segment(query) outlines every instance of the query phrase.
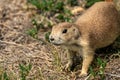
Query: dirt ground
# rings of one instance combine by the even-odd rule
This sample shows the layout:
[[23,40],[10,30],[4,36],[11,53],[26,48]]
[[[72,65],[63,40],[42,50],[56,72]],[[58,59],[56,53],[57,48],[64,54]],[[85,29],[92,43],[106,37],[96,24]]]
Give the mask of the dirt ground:
[[[20,75],[19,64],[23,64],[27,65],[28,63],[32,64],[32,68],[30,72],[27,77],[27,80],[84,80],[87,78],[81,79],[83,78],[75,79],[74,73],[67,73],[63,71],[61,71],[61,67],[63,67],[67,61],[66,56],[67,51],[61,48],[62,47],[57,47],[53,45],[49,44],[45,44],[41,41],[39,41],[33,38],[26,34],[26,31],[32,27],[33,27],[31,20],[36,10],[33,8],[28,8],[27,0],[0,0],[0,72],[1,70],[0,74],[2,73],[1,69],[2,70],[6,71],[11,76],[11,80],[20,80]],[[105,69],[105,80],[120,80],[120,55],[119,53],[116,55],[111,55],[107,58],[110,58]],[[44,36],[42,31],[40,34],[43,36]],[[116,57],[117,55],[117,59]]]

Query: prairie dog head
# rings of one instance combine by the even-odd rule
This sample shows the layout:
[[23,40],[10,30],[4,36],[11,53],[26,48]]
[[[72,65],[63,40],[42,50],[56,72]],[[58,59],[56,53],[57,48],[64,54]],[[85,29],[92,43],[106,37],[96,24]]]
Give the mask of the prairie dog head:
[[62,22],[64,23],[61,23],[57,25],[53,26],[52,31],[49,37],[51,43],[58,45],[63,45],[61,44],[65,45],[74,44],[78,39],[80,35],[80,33],[78,29],[77,25],[70,23],[66,22]]

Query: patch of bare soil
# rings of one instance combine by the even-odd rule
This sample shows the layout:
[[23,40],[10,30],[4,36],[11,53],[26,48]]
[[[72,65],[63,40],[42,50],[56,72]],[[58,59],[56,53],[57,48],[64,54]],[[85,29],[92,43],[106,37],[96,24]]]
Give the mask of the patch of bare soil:
[[[42,44],[44,43],[33,38],[26,34],[26,31],[32,27],[31,18],[32,20],[33,15],[35,15],[35,8],[32,8],[28,7],[27,0],[1,0],[0,3],[0,72],[1,70],[0,74],[2,74],[2,70],[6,71],[11,76],[11,80],[20,80],[20,73],[19,64],[25,64],[25,65],[29,63],[32,64],[32,69],[28,75],[27,78],[27,80],[75,80],[75,75],[71,73],[71,74],[61,71],[61,66],[62,68],[65,64],[67,60],[66,57],[66,50],[61,49],[60,47],[56,47],[48,43],[46,44]],[[120,58],[115,58],[117,59],[112,59],[107,63],[106,72],[106,80],[116,80],[120,79]],[[82,80],[81,78],[78,80]]]

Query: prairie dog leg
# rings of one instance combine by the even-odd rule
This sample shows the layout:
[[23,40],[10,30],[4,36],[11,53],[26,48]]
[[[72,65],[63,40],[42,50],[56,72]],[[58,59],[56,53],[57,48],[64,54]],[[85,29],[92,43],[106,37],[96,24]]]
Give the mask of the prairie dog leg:
[[87,74],[87,72],[92,61],[94,57],[94,51],[89,48],[83,48],[83,59],[82,68],[80,76],[86,76]]
[[69,50],[67,57],[68,55],[68,62],[65,67],[65,70],[69,71],[73,71],[75,66],[76,66],[76,58],[77,60],[76,52],[75,52],[71,50]]

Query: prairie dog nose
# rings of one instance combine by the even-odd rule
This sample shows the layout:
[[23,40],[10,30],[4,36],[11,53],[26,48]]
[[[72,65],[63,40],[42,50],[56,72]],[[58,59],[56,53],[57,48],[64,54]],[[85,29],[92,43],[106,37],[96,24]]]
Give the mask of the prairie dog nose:
[[54,41],[54,39],[51,35],[49,38],[50,41]]
[[50,41],[54,41],[54,38],[50,38]]

